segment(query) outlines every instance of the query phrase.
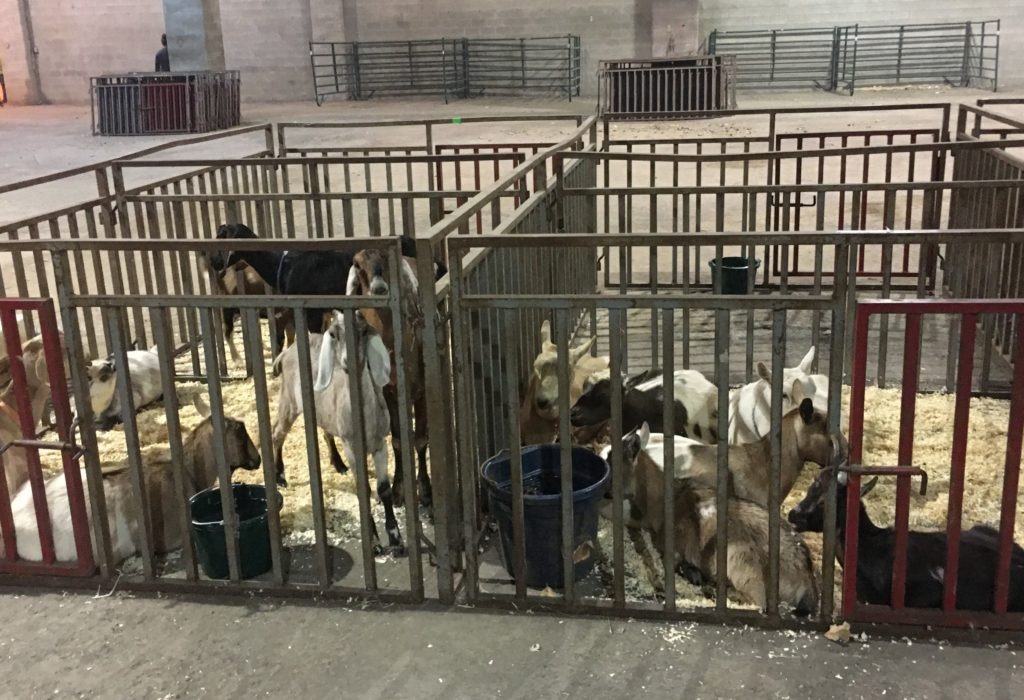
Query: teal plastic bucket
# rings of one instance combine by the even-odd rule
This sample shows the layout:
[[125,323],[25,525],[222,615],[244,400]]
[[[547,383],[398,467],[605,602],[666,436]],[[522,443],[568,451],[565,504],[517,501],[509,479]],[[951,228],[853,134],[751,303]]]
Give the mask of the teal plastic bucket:
[[[753,285],[749,272],[752,263],[748,257],[737,257],[714,258],[709,262],[712,272],[713,283],[721,276],[721,293],[728,295],[742,295],[752,293]],[[761,261],[754,258],[753,267],[756,273]]]
[[[239,520],[239,549],[241,576],[246,579],[261,575],[270,570],[272,566],[266,490],[264,486],[241,484],[232,484],[232,491]],[[206,576],[213,579],[228,579],[229,571],[220,487],[212,487],[196,494],[190,498],[191,525],[200,566]],[[283,498],[278,494],[279,509]]]

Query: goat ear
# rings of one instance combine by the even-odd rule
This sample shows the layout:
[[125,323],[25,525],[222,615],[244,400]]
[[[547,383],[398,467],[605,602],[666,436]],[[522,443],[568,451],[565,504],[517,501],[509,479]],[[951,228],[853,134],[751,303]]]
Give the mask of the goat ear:
[[771,373],[763,362],[757,362],[757,372],[759,377],[764,380],[770,383],[771,381]]
[[842,486],[846,486],[848,483],[848,473],[843,470],[838,470],[836,475],[837,483]]
[[814,409],[813,402],[808,398],[803,398],[799,405],[800,415],[805,424],[809,424],[812,422],[814,415]]
[[793,384],[791,388],[790,395],[794,403],[801,405],[801,412],[803,416],[803,407],[802,405],[805,400],[811,402],[805,391],[802,382],[798,379],[793,381]]
[[207,419],[211,414],[211,410],[209,406],[200,394],[196,394],[193,398],[193,404],[200,416]]
[[371,375],[372,380],[377,387],[384,387],[389,383],[391,378],[391,365],[389,353],[380,336],[376,334],[372,334],[368,340],[366,350],[368,367]]
[[354,261],[349,270],[346,288],[346,295],[352,296],[360,293],[360,286],[357,266]]
[[540,331],[542,346],[546,345],[551,344],[550,324],[548,320],[546,320],[541,323]]
[[815,356],[816,347],[812,345],[799,364],[798,369],[805,373],[809,373]]
[[314,392],[322,392],[328,388],[333,378],[335,357],[334,346],[336,341],[330,332],[323,333],[318,362],[317,374],[315,379],[314,388]]
[[639,433],[639,429],[634,429],[622,437],[622,446],[623,456],[628,463],[634,462],[642,449],[641,439]]
[[596,341],[596,337],[592,337],[578,347],[570,351],[569,363],[571,367],[577,364],[581,358],[587,354],[593,346]]
[[640,445],[641,449],[645,449],[649,442],[651,432],[649,424],[645,421],[640,427],[638,433],[640,440]]
[[872,490],[874,489],[878,482],[878,477],[876,476],[870,480],[866,483],[861,486],[860,495],[862,497],[868,494]]

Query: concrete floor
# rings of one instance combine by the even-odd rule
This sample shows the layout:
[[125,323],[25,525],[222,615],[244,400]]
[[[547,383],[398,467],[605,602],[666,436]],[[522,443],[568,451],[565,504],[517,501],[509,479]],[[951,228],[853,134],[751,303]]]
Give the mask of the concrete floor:
[[956,647],[950,644],[874,638],[842,648],[818,635],[638,621],[615,621],[463,610],[442,611],[412,608],[362,609],[260,601],[135,598],[123,593],[100,599],[84,594],[8,592],[0,596],[2,696],[12,698],[354,698],[619,698],[629,696],[704,698],[937,698],[1008,699],[1024,695],[1024,648]]

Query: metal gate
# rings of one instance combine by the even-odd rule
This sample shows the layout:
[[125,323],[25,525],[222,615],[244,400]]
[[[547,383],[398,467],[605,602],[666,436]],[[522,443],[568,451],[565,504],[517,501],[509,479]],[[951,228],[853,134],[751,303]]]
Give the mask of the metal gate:
[[[1024,614],[1007,612],[1024,424],[1024,328],[1024,301],[934,300],[893,301],[877,300],[858,303],[856,319],[850,410],[849,457],[850,462],[843,567],[843,617],[850,621],[858,622],[1024,629]],[[972,384],[978,325],[991,323],[990,317],[1011,316],[1016,318],[1016,342],[1012,353],[1014,366],[998,537],[993,611],[957,610],[956,604]],[[947,525],[947,548],[942,577],[944,587],[942,609],[910,608],[905,605],[907,577],[911,478],[916,475],[926,479],[924,472],[913,464],[915,405],[922,352],[922,317],[933,314],[948,314],[959,322],[959,346],[950,350],[956,353],[957,363]],[[865,408],[869,328],[873,316],[903,316],[906,323],[897,467],[863,467]],[[857,600],[859,500],[861,475],[897,476],[891,605],[868,605]]]
[[[0,573],[59,576],[91,576],[94,569],[87,513],[79,460],[83,451],[75,442],[65,370],[66,356],[51,299],[0,299],[0,322],[6,347],[10,377],[8,384],[0,393],[0,407],[8,424],[18,424],[11,435],[4,429],[0,436],[0,516],[0,528],[3,534],[3,551],[0,557]],[[57,450],[61,452],[63,473],[67,486],[67,506],[71,520],[76,558],[71,561],[57,561],[50,510],[40,458],[40,450]],[[62,438],[57,443],[37,440],[33,403],[38,399],[32,395],[27,371],[39,372],[38,349],[22,344],[17,314],[37,314],[43,354],[57,433]],[[40,543],[41,562],[20,559],[18,552],[15,519],[11,502],[15,494],[8,493],[7,471],[15,460],[23,460],[27,468],[27,479],[18,491],[30,490]],[[28,335],[34,331],[34,321],[29,315],[24,324]]]

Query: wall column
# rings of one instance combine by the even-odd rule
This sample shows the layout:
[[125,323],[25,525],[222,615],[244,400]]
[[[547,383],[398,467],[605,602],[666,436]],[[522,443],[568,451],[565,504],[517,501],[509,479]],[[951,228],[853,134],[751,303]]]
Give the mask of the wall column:
[[225,71],[225,58],[221,24],[219,0],[163,0],[164,15],[171,69],[175,71]]

